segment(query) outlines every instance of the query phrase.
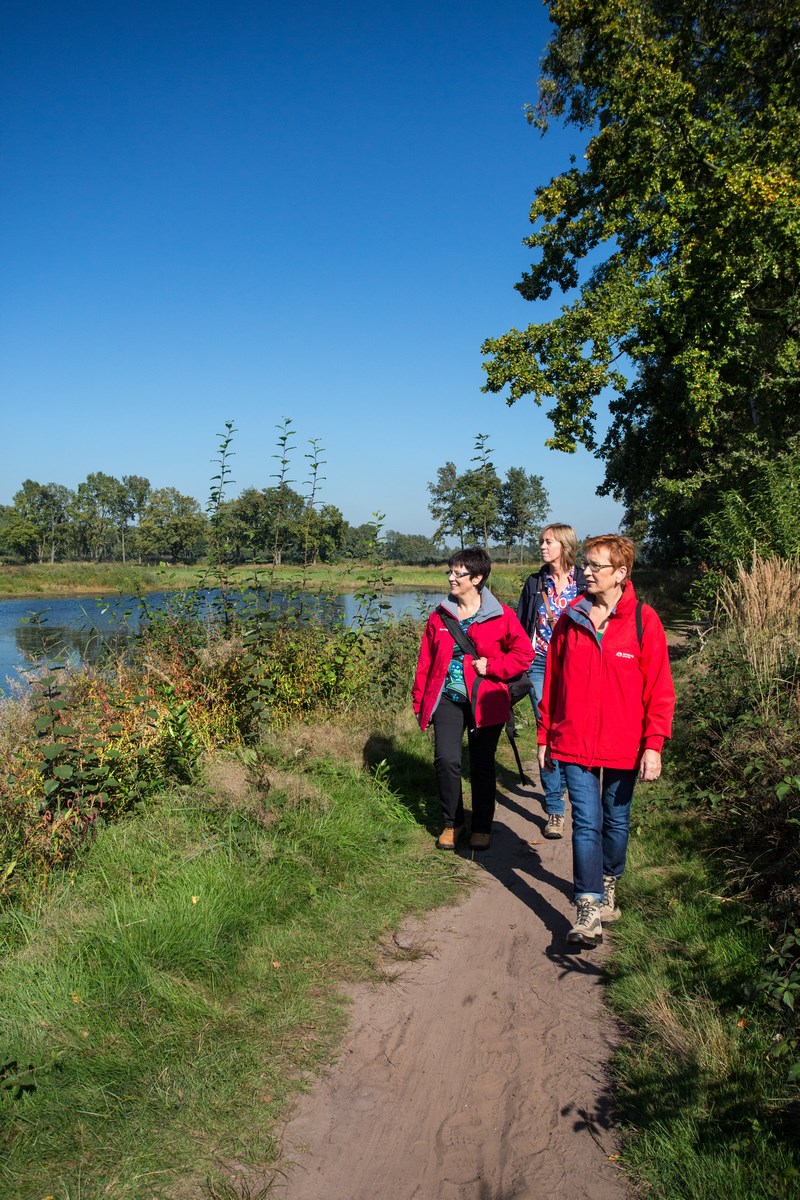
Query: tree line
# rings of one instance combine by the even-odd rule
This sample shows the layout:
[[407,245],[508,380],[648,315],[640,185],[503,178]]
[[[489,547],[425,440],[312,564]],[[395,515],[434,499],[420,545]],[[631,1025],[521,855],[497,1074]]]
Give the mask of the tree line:
[[[343,558],[366,559],[374,552],[375,526],[371,523],[351,526],[337,506],[317,500],[320,461],[314,445],[311,481],[304,496],[288,481],[288,439],[279,440],[281,465],[272,487],[248,487],[231,500],[225,497],[226,488],[218,486],[205,510],[196,499],[172,487],[153,488],[146,476],[125,475],[120,479],[101,471],[92,472],[74,490],[62,484],[25,480],[8,506],[0,506],[0,556],[7,560],[46,563],[62,561],[180,562],[192,564],[207,556],[211,537],[228,562],[285,564],[329,562]],[[478,542],[488,547],[492,539],[506,558],[529,549],[528,538],[545,514],[548,501],[541,477],[526,475],[523,468],[511,468],[502,483],[490,459],[485,435],[478,435],[476,466],[460,474],[450,461],[438,471],[438,480],[430,484],[430,510],[438,524],[433,536],[389,530],[381,533],[383,555],[392,562],[414,564],[442,562],[452,543]]]
[[[144,476],[115,477],[99,471],[91,473],[73,490],[62,484],[25,480],[9,505],[0,507],[0,555],[7,560],[44,563],[62,561],[179,562],[194,564],[207,554],[211,529],[209,515],[196,499],[172,487],[153,488]],[[352,526],[334,504],[312,505],[287,483],[274,487],[244,489],[238,497],[221,502],[214,514],[215,536],[230,562],[317,563],[343,557],[368,558],[374,542],[374,528],[368,523]],[[447,550],[437,538],[388,530],[383,537],[386,556],[394,561],[414,563],[441,561]]]

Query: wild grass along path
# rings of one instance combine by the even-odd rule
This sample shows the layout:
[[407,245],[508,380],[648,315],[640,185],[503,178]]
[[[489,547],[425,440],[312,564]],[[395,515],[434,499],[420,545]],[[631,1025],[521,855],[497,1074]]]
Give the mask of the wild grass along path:
[[615,1156],[607,1064],[617,1035],[602,1002],[601,969],[605,949],[571,952],[564,939],[572,920],[570,839],[545,841],[538,791],[513,787],[500,796],[490,851],[470,866],[477,886],[463,903],[398,932],[386,952],[386,983],[353,988],[351,1023],[336,1064],[297,1102],[283,1133],[284,1161],[268,1195],[285,1200],[623,1200],[627,1192]]

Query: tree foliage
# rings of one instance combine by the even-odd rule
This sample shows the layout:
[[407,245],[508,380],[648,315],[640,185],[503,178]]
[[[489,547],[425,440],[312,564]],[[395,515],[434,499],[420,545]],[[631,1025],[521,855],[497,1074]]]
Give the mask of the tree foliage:
[[500,508],[501,536],[508,550],[508,561],[511,561],[511,548],[518,544],[520,563],[523,559],[525,545],[534,529],[545,519],[549,506],[549,497],[544,487],[542,477],[526,473],[524,467],[510,467],[502,487]]
[[[508,403],[530,394],[537,404],[554,399],[552,447],[571,452],[581,442],[605,461],[604,491],[625,503],[629,522],[647,515],[655,542],[676,553],[686,549],[733,480],[754,480],[766,455],[774,454],[800,427],[800,155],[800,8],[796,0],[636,0],[624,6],[604,0],[549,0],[555,31],[543,63],[538,103],[529,110],[529,121],[544,132],[552,120],[564,120],[590,133],[584,159],[538,189],[530,214],[535,230],[526,241],[539,255],[517,287],[525,299],[544,302],[558,288],[569,296],[558,317],[485,341],[487,391],[510,389]],[[611,425],[602,443],[597,440],[596,403],[610,389]]]
[[527,474],[524,467],[511,467],[502,483],[490,458],[492,452],[488,445],[488,435],[478,434],[474,443],[475,453],[471,461],[477,465],[460,473],[452,461],[437,469],[437,480],[428,484],[430,495],[429,510],[437,523],[434,540],[457,538],[461,548],[468,543],[479,544],[488,547],[491,540],[500,541],[506,546],[510,562],[511,547],[518,544],[521,562],[528,535],[547,512],[549,501],[541,476]]

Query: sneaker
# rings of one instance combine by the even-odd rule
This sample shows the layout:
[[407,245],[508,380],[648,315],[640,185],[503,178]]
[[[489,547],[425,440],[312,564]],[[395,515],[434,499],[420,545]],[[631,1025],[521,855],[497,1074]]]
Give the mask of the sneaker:
[[565,818],[564,814],[550,813],[544,831],[544,837],[552,839],[558,839],[563,838],[564,834]]
[[455,827],[445,827],[440,834],[436,842],[436,848],[441,850],[454,851],[458,840],[463,830],[463,825]]
[[604,923],[610,923],[618,920],[621,916],[621,911],[615,900],[615,895],[616,877],[612,876],[603,876],[603,883],[604,894],[600,910],[601,921]]
[[597,946],[603,939],[603,934],[600,913],[600,904],[593,896],[586,894],[577,896],[577,920],[567,935],[566,941],[571,944],[583,945],[589,948]]
[[489,833],[474,832],[471,836],[470,841],[470,848],[474,851],[482,851],[487,850],[490,846],[491,837]]

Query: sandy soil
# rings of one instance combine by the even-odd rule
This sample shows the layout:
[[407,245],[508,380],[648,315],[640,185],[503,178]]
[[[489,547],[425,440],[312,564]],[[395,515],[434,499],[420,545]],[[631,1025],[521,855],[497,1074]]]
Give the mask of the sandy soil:
[[520,787],[503,795],[497,809],[491,850],[473,863],[477,886],[465,902],[395,933],[394,957],[387,952],[387,983],[353,989],[351,1024],[336,1065],[296,1102],[284,1131],[285,1175],[275,1179],[270,1195],[286,1200],[622,1200],[627,1192],[613,1157],[616,1149],[606,1066],[617,1035],[602,1003],[601,966],[606,947],[585,952],[565,946],[565,935],[572,921],[570,840],[545,841],[538,793]]

